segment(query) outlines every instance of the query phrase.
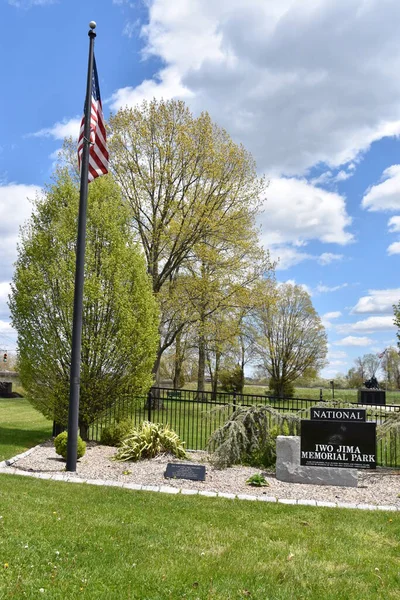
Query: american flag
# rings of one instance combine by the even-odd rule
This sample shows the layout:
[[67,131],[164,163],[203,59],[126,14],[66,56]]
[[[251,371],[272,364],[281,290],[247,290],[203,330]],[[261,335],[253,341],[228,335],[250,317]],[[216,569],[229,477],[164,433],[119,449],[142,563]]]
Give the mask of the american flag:
[[383,352],[377,354],[377,355],[379,359],[384,358],[382,357],[386,354],[387,350],[386,348]]
[[[109,154],[107,149],[105,123],[104,122],[96,64],[94,58],[92,77],[92,96],[90,120],[90,140],[89,159],[88,180],[89,182],[102,175],[108,173],[108,164]],[[85,117],[84,113],[81,123],[78,145],[78,156],[79,168],[81,168],[81,163],[83,148]]]

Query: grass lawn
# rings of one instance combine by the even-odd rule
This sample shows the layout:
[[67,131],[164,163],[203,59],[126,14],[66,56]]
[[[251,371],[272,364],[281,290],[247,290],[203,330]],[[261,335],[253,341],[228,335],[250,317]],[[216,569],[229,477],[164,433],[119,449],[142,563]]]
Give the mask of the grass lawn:
[[0,398],[0,461],[13,456],[43,441],[51,436],[52,430],[52,424],[30,405],[28,401],[22,398],[8,399]]
[[350,511],[343,509],[320,509],[197,497],[175,496],[36,480],[12,476],[0,475],[0,595],[1,599],[76,598],[95,600],[157,600],[162,599],[225,600],[246,598],[264,600],[347,600],[398,599],[400,586],[399,542],[400,536],[400,515],[394,513]]

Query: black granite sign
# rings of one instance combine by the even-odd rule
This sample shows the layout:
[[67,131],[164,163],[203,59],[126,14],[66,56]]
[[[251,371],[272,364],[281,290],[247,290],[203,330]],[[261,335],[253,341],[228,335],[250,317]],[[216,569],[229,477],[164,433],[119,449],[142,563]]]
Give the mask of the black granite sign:
[[306,466],[339,467],[362,469],[376,469],[376,422],[339,421],[323,420],[301,420],[301,443],[300,464]]
[[386,405],[386,394],[385,390],[367,389],[359,389],[358,392],[358,404],[365,405]]
[[342,408],[344,409],[312,407],[310,410],[310,416],[311,420],[324,420],[347,421],[361,422],[366,421],[366,410],[362,409]]
[[168,463],[167,468],[164,474],[164,478],[172,478],[193,480],[200,481],[205,481],[206,470],[204,465],[194,465],[182,463]]

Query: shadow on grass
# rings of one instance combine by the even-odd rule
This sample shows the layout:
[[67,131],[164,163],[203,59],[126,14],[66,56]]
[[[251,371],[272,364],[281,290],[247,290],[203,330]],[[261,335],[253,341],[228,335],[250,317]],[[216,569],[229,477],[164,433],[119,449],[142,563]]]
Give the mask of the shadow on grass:
[[51,437],[52,432],[50,427],[44,427],[36,429],[24,429],[14,428],[0,427],[0,446],[17,446],[30,447]]

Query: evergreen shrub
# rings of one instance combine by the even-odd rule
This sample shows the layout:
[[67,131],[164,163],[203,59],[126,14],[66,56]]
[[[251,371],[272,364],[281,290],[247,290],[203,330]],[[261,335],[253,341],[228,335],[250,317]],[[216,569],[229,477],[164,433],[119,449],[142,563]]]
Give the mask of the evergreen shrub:
[[133,422],[130,420],[123,420],[104,428],[101,433],[100,444],[110,446],[120,446],[123,440],[129,433],[133,428]]
[[[65,459],[67,458],[67,449],[68,435],[66,431],[64,431],[57,436],[54,440],[54,444],[55,448],[57,454],[61,456]],[[78,434],[77,453],[77,458],[79,459],[85,455],[86,449],[86,444]]]
[[236,464],[242,464],[269,467],[275,464],[276,458],[276,439],[278,435],[298,435],[300,416],[292,414],[281,414],[270,406],[264,406],[238,407],[223,425],[212,434],[208,442],[208,447],[212,454],[211,459],[218,468],[224,468]]

